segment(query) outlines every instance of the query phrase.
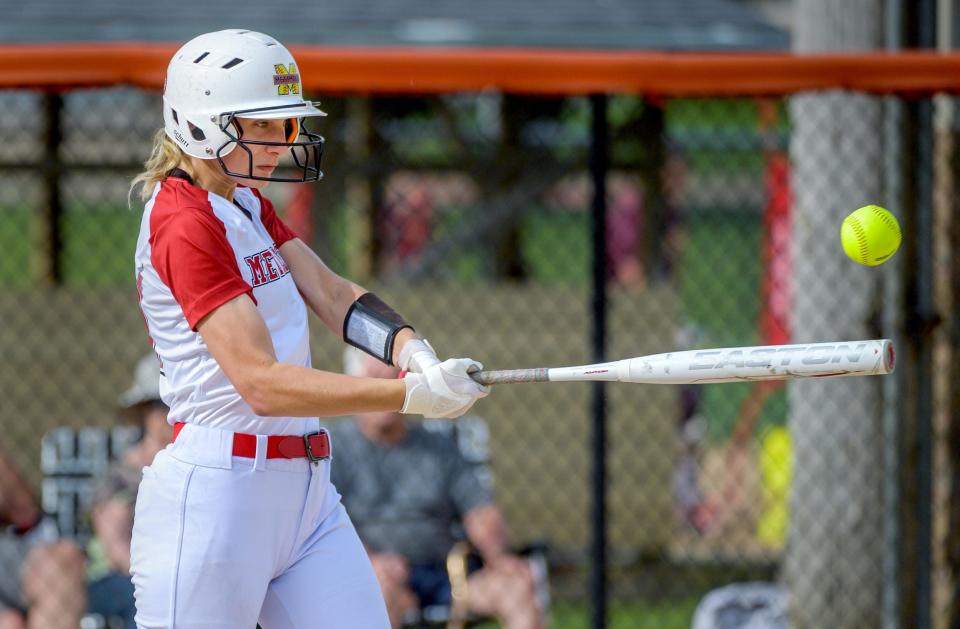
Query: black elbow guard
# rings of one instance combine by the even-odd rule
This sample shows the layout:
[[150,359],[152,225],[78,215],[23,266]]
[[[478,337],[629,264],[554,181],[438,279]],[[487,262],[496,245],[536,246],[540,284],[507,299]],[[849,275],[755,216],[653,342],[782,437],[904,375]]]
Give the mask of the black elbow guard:
[[343,327],[343,337],[345,342],[369,354],[387,364],[392,365],[393,348],[396,335],[403,328],[413,328],[398,313],[372,293],[368,292],[359,297],[349,308],[345,317]]

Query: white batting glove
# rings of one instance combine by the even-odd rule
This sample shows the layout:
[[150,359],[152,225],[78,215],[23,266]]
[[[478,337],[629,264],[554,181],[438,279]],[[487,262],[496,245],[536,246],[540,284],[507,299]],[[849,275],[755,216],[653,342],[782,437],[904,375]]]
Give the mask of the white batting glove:
[[478,399],[489,394],[490,388],[477,383],[467,374],[482,369],[482,364],[470,359],[461,358],[448,360],[428,367],[422,374],[408,373],[404,379],[406,387],[406,394],[401,413],[418,414],[434,418],[456,418],[467,412]]
[[435,351],[425,339],[413,339],[408,341],[401,350],[399,357],[399,364],[397,365],[401,370],[418,373],[423,373],[428,368],[441,362],[438,357]]

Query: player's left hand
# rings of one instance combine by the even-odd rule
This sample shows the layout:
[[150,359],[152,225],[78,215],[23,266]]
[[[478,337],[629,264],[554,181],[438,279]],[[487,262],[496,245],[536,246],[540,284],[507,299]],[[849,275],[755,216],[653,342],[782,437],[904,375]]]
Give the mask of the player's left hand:
[[430,367],[422,374],[407,373],[404,382],[406,388],[404,402],[400,410],[402,413],[419,414],[429,417],[456,418],[466,413],[478,399],[489,394],[490,388],[476,383],[469,375],[474,369],[481,369],[482,365],[470,359],[462,358],[448,360]]
[[401,350],[397,367],[404,371],[411,371],[415,373],[422,373],[428,368],[441,362],[432,346],[424,339],[415,339],[408,340]]

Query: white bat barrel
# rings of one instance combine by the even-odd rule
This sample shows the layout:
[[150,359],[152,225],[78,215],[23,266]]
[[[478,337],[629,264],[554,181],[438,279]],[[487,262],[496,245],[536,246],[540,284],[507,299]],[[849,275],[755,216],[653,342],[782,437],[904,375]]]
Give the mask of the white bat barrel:
[[825,377],[883,375],[892,372],[894,367],[894,349],[891,340],[875,340],[786,345],[737,347],[683,351],[645,356],[604,363],[566,367],[486,371],[470,374],[476,381],[486,385],[518,382],[613,381],[638,383],[695,384]]
[[[595,378],[604,380],[613,379],[623,382],[692,383],[714,383],[789,379],[793,378],[880,375],[890,373],[894,365],[894,353],[892,341],[875,340],[770,346],[738,347],[674,352],[634,358],[591,367],[616,370],[618,378]],[[552,368],[549,380],[554,380]]]

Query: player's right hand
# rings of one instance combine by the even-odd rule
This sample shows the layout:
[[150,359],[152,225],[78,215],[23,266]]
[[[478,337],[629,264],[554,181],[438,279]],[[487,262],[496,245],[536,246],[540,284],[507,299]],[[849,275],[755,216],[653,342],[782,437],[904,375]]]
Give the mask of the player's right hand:
[[422,374],[408,373],[405,377],[406,393],[404,403],[401,409],[402,413],[423,415],[427,417],[444,418],[456,418],[467,412],[478,399],[489,394],[491,388],[476,383],[468,374],[482,369],[482,364],[469,358],[450,359],[426,368]]

